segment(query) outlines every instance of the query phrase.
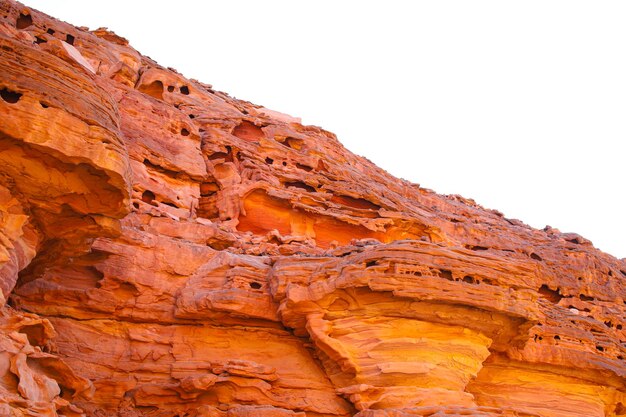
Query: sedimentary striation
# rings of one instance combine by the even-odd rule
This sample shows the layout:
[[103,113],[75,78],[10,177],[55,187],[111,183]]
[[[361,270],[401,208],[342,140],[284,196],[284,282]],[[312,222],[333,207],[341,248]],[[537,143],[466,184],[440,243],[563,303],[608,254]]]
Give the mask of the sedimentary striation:
[[125,39],[103,28],[91,31],[66,24],[11,0],[0,0],[0,344],[0,416],[402,417],[435,416],[613,417],[626,415],[626,262],[600,252],[581,236],[549,228],[538,231],[459,196],[445,196],[396,178],[343,148],[333,134],[284,114],[234,98],[158,64],[134,50]]

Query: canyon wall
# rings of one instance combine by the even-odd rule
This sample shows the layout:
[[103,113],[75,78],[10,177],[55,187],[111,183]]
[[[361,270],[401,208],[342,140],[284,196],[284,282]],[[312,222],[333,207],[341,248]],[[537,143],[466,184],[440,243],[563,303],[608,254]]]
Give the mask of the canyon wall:
[[66,24],[11,0],[0,0],[0,339],[0,416],[400,417],[427,416],[626,417],[626,262],[600,252],[585,238],[548,227],[539,231],[457,195],[442,195],[395,177],[342,147],[335,135],[318,127],[303,125],[299,119],[240,100],[162,66],[134,50],[123,38],[103,28],[91,31]]

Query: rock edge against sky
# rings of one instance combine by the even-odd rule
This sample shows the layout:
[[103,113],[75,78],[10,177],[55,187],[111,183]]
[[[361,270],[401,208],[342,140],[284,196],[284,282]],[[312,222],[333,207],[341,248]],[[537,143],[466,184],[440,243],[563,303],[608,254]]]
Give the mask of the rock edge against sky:
[[160,66],[131,48],[126,40],[104,29],[89,31],[66,24],[15,2],[0,2],[0,243],[0,287],[4,305],[0,321],[0,415],[21,416],[368,416],[626,416],[625,358],[626,263],[599,251],[581,236],[552,229],[536,230],[459,196],[444,196],[394,177],[343,148],[334,135],[318,127],[302,125],[299,119],[240,100]]

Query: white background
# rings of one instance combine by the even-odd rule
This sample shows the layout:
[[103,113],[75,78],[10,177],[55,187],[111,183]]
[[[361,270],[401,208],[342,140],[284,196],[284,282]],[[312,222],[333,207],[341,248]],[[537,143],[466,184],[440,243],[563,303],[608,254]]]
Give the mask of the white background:
[[319,125],[336,133],[345,146],[394,174],[441,193],[460,194],[540,229],[548,224],[565,232],[576,232],[593,241],[596,246],[618,257],[626,257],[626,197],[624,192],[626,152],[626,2],[617,1],[338,1],[134,1],[26,0],[26,4],[78,26],[106,27],[127,38],[136,49],[161,63],[239,98],[303,118],[304,123]]

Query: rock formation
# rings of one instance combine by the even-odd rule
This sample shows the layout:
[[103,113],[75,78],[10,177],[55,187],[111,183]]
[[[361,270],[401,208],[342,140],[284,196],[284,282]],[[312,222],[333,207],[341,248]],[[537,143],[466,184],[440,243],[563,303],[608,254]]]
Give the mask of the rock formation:
[[442,195],[395,177],[343,148],[333,134],[289,116],[237,99],[161,66],[134,50],[125,39],[105,29],[91,31],[66,24],[11,0],[0,0],[0,292],[0,416],[92,416],[315,417],[512,416],[573,417],[626,416],[626,262],[596,250],[587,239],[548,227],[538,231],[459,196]]

